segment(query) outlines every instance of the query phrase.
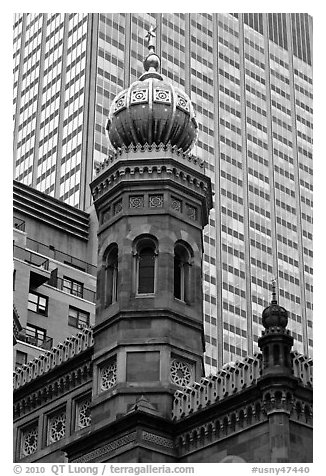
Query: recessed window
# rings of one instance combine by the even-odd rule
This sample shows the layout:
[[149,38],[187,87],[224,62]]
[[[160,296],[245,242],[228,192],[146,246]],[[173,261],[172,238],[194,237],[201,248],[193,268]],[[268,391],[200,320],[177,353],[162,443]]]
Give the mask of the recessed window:
[[106,306],[107,306],[117,301],[117,295],[118,273],[118,247],[115,243],[109,247],[106,259],[105,268],[105,288],[104,292],[105,298],[105,302]]
[[174,296],[178,299],[186,302],[189,301],[190,277],[190,266],[191,252],[186,245],[180,242],[177,242],[174,249]]
[[155,259],[154,248],[149,246],[142,249],[139,254],[139,269],[138,292],[139,294],[150,293],[154,293],[154,281]]
[[48,298],[45,296],[38,294],[30,292],[28,298],[28,309],[34,312],[36,312],[40,314],[47,315],[48,302]]
[[80,329],[89,326],[90,319],[90,315],[89,313],[74,307],[70,306],[69,308],[68,323],[69,325]]
[[146,235],[142,235],[137,238],[134,243],[134,248],[133,255],[135,259],[134,265],[135,275],[135,289],[137,295],[155,294],[156,270],[156,261],[158,253],[157,241],[154,236]]
[[81,297],[82,299],[83,295],[83,283],[79,282],[68,277],[63,276],[63,280],[62,289],[67,292],[75,296]]

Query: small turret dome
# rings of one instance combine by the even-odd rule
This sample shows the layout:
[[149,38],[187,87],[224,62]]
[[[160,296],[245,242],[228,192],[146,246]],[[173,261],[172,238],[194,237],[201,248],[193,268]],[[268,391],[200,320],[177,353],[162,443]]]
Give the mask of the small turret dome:
[[266,308],[265,308],[262,314],[262,320],[263,326],[267,329],[273,327],[279,327],[286,328],[288,321],[288,313],[285,308],[279,306],[277,302],[273,302]]
[[127,89],[119,93],[111,105],[107,126],[110,142],[115,149],[130,145],[161,144],[166,144],[170,143],[186,152],[190,150],[196,141],[198,127],[193,107],[189,98],[185,92],[174,86],[159,73],[160,60],[156,53],[153,44],[149,41],[149,53],[144,62],[145,73]]
[[262,314],[262,323],[265,328],[268,329],[272,327],[280,327],[285,329],[288,323],[288,313],[286,309],[278,304],[276,297],[275,287],[275,283],[273,283],[273,289],[272,298],[270,306],[265,308]]

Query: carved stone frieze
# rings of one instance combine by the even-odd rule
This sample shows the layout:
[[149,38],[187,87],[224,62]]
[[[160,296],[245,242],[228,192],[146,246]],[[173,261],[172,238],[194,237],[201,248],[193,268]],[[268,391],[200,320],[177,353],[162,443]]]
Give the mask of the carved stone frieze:
[[92,376],[92,362],[88,362],[69,372],[63,376],[48,384],[45,384],[41,389],[33,391],[29,394],[14,403],[14,419],[36,409],[41,406],[46,402],[48,402],[54,398],[69,391],[76,386],[84,382],[90,381]]
[[162,446],[173,449],[174,445],[173,440],[164,437],[151,433],[144,431],[142,433],[142,439],[146,441],[148,441],[157,445]]
[[94,461],[98,458],[102,456],[107,455],[128,444],[136,440],[136,433],[135,431],[131,433],[108,443],[103,446],[92,451],[78,458],[73,461],[75,463],[85,463],[90,461]]

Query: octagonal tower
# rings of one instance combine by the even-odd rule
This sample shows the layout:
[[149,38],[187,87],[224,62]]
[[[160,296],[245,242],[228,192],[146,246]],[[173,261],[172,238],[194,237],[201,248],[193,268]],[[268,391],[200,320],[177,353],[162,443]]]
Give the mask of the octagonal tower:
[[91,189],[99,222],[98,239],[98,291],[96,311],[94,366],[92,421],[101,426],[103,412],[112,419],[128,412],[142,395],[146,394],[150,410],[170,419],[174,390],[200,380],[204,373],[203,356],[204,348],[202,278],[203,228],[208,222],[209,211],[212,206],[211,181],[205,176],[203,163],[189,153],[197,134],[197,125],[191,101],[185,93],[172,86],[158,71],[160,62],[150,38],[148,55],[144,62],[145,73],[126,90],[121,92],[111,105],[107,127],[108,134],[115,151],[102,165],[91,185]]

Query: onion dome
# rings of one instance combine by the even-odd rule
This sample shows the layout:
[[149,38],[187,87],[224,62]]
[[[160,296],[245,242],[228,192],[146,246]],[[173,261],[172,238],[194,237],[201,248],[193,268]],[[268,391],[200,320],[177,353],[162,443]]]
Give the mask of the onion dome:
[[273,282],[273,290],[271,304],[266,308],[264,310],[262,314],[262,323],[265,328],[268,329],[272,327],[280,327],[285,329],[287,325],[288,321],[288,314],[287,310],[279,305],[276,298],[275,286],[275,282]]
[[159,73],[160,59],[156,53],[152,39],[155,35],[152,27],[147,35],[149,52],[143,63],[145,71],[139,79],[131,84],[129,88],[119,93],[111,104],[107,126],[108,133],[111,144],[116,150],[124,146],[152,144],[170,144],[186,152],[190,150],[196,141],[198,128],[193,107],[189,98],[185,92],[174,86]]

